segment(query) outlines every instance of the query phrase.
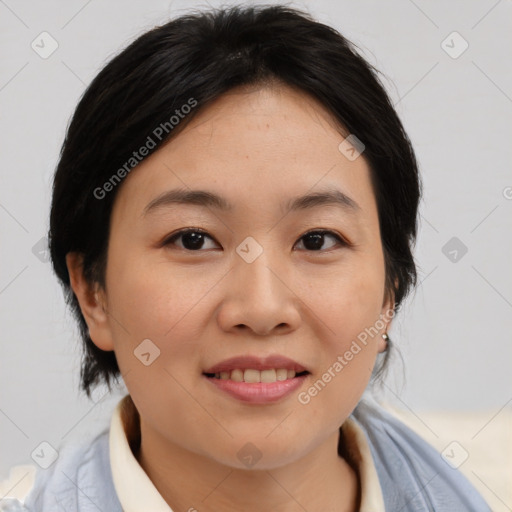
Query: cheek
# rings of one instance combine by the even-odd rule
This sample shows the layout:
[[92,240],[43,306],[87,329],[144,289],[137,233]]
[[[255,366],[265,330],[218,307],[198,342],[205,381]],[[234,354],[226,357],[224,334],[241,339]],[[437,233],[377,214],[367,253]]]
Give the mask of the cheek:
[[[339,393],[343,387],[343,396],[361,394],[370,378],[378,351],[378,345],[382,323],[380,319],[384,290],[384,264],[375,257],[367,258],[362,257],[358,260],[354,259],[352,264],[347,266],[330,279],[324,279],[322,288],[310,287],[308,295],[308,301],[321,320],[318,324],[322,332],[316,333],[319,341],[322,345],[323,357],[323,370],[327,372],[321,380],[335,383],[329,386],[334,394]],[[334,379],[331,374],[337,375]],[[324,397],[328,400],[328,394]]]
[[321,271],[310,273],[303,280],[298,289],[307,290],[304,294],[304,300],[325,323],[331,336],[341,340],[356,335],[362,329],[369,326],[369,322],[374,323],[379,316],[383,301],[385,276],[383,261],[373,255],[353,254],[337,267],[328,273]]
[[194,312],[196,307],[218,280],[218,276],[207,272],[198,265],[181,268],[166,261],[157,261],[142,256],[138,258],[134,256],[117,262],[113,259],[110,280],[113,285],[109,295],[111,299],[111,305],[117,314],[119,320],[133,336],[163,340],[181,329],[183,319]]
[[[191,368],[204,350],[200,342],[206,319],[204,308],[201,303],[209,289],[213,287],[218,278],[205,276],[205,272],[191,267],[183,271],[174,266],[171,273],[169,263],[153,262],[149,264],[143,258],[132,257],[112,260],[112,271],[109,275],[109,300],[116,357],[126,385],[136,404],[148,416],[162,407],[162,399],[172,400],[174,409],[190,415],[191,399],[184,390],[190,388],[190,382],[196,377]],[[196,411],[198,415],[200,420],[200,411]]]
[[[194,379],[196,364],[208,348],[204,341],[204,333],[211,319],[212,310],[211,303],[215,286],[221,279],[225,271],[209,272],[199,266],[180,267],[176,265],[171,266],[168,261],[152,261],[148,264],[148,258],[137,258],[133,255],[129,258],[112,261],[112,271],[108,278],[112,284],[109,294],[109,305],[112,309],[114,345],[117,361],[130,391],[136,395],[143,393],[151,394],[157,389],[161,391],[162,382],[166,382],[169,390],[174,390],[177,397],[183,392],[177,382],[186,383]],[[168,372],[178,381],[172,379]]]
[[338,426],[349,415],[360,399],[371,377],[378,351],[379,332],[374,328],[379,317],[382,300],[381,295],[382,288],[370,281],[346,279],[342,289],[326,289],[331,300],[326,300],[325,293],[317,296],[318,304],[324,304],[321,310],[321,321],[317,324],[321,332],[316,332],[322,357],[309,387],[304,390],[300,402],[306,406],[309,417],[322,418],[322,422]]

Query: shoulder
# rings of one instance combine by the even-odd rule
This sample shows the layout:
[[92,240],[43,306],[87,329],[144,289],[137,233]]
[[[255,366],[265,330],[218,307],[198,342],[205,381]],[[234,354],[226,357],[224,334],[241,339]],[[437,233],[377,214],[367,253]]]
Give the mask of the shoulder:
[[10,511],[14,512],[18,510],[24,510],[22,504],[28,494],[33,487],[37,469],[35,464],[16,465],[10,468],[8,476],[0,481],[0,512],[6,512]]
[[352,413],[352,417],[363,430],[367,437],[382,488],[387,508],[391,510],[416,511],[454,511],[489,512],[490,508],[476,490],[460,472],[449,465],[437,450],[411,429],[372,399],[365,399],[360,402]]
[[113,485],[111,474],[109,451],[109,433],[108,428],[79,441],[69,442],[60,447],[56,454],[56,460],[45,469],[41,467],[37,469],[33,486],[24,501],[25,509],[29,512],[36,512],[50,510],[71,510],[82,511],[97,510],[97,506],[102,510],[116,511],[121,510]]

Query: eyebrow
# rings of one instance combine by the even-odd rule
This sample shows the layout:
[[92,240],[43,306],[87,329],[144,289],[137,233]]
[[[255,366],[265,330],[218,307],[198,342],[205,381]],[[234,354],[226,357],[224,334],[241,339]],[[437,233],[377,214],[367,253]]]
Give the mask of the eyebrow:
[[[174,189],[161,194],[151,201],[144,209],[142,215],[143,217],[156,210],[176,204],[194,205],[213,208],[223,211],[230,211],[234,208],[226,199],[212,192],[204,190]],[[338,189],[331,188],[323,191],[311,193],[293,198],[283,205],[285,213],[313,208],[318,206],[331,205],[338,206],[350,213],[356,213],[361,208],[354,200]]]

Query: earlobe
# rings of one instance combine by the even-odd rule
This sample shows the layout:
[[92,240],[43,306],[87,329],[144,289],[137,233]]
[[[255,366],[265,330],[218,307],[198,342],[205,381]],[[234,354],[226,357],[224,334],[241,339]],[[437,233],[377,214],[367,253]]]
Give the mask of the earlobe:
[[389,337],[387,333],[382,333],[378,343],[378,353],[382,353],[388,350],[390,342],[390,341]]
[[388,346],[386,338],[387,334],[383,333],[379,336],[377,343],[378,347],[378,353],[382,353],[386,351]]
[[388,332],[390,329],[392,321],[395,315],[394,303],[390,298],[389,300],[385,300],[381,311],[380,320],[381,324],[380,335],[378,341],[378,352],[380,353],[384,352],[388,349],[390,342]]
[[86,280],[83,273],[83,255],[75,252],[71,252],[66,255],[66,262],[70,279],[71,287],[79,303],[82,314],[87,324],[90,337],[94,344],[102,350],[109,351],[114,350],[113,341],[106,302],[105,293],[99,287],[97,283],[91,283]]

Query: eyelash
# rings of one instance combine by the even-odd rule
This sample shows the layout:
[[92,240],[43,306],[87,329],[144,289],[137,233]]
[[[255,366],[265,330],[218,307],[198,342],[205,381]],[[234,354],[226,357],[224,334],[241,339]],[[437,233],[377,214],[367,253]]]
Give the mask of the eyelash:
[[[198,233],[206,236],[217,243],[219,243],[205,231],[200,228],[186,228],[188,229],[180,230],[169,237],[163,242],[162,246],[168,246],[174,244],[175,241],[184,235],[192,233]],[[340,246],[345,247],[350,247],[353,245],[335,232],[330,230],[318,229],[320,230],[312,230],[305,233],[298,239],[300,240],[309,235],[314,234],[327,235],[335,238]],[[308,252],[316,252],[323,253],[334,249],[337,247],[332,247],[325,250],[310,250],[304,249]],[[204,252],[203,248],[196,251],[179,247],[188,252]]]

